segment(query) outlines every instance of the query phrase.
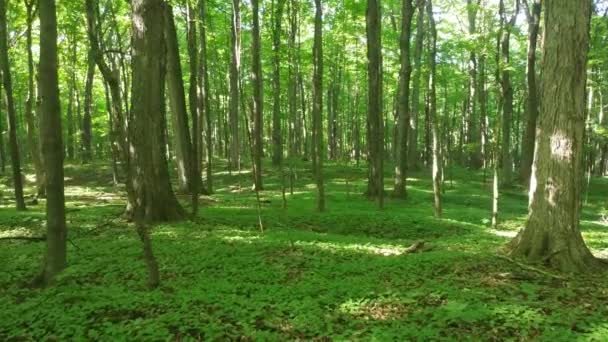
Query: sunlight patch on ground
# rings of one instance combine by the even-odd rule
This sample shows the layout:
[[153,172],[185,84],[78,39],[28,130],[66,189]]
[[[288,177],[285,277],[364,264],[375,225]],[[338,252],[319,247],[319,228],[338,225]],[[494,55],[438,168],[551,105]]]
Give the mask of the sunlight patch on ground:
[[334,252],[339,251],[350,251],[361,252],[374,255],[389,256],[396,256],[404,254],[407,247],[403,246],[389,245],[388,244],[382,245],[358,244],[342,244],[322,242],[296,241],[295,245],[318,248]]
[[492,234],[500,237],[509,238],[514,238],[517,236],[518,232],[516,231],[502,230],[498,230],[492,229],[487,231]]
[[31,230],[23,227],[19,227],[13,229],[0,231],[0,238],[25,237],[32,237],[33,235]]
[[253,243],[253,242],[261,239],[261,237],[259,236],[226,236],[220,238],[224,241],[231,242],[240,242],[249,244]]
[[383,321],[400,319],[407,315],[409,306],[394,299],[386,298],[388,299],[363,299],[355,300],[351,299],[343,303],[339,307],[339,311],[344,314],[360,317],[367,319]]

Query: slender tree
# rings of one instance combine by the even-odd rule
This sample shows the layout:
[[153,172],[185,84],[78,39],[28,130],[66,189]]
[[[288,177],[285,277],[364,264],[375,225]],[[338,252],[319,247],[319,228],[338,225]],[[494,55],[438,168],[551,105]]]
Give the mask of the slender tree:
[[[476,93],[478,90],[478,57],[474,48],[469,53],[469,61],[468,72],[469,78],[467,108],[467,119],[466,123],[467,139],[469,155],[468,156],[468,165],[475,170],[481,167],[481,151],[478,109],[476,101]],[[469,35],[474,36],[478,33],[477,22],[477,17],[481,0],[467,0],[467,7],[469,27]]]
[[397,149],[395,165],[395,180],[393,194],[394,197],[406,197],[406,184],[408,141],[408,127],[410,112],[410,105],[409,101],[411,68],[410,53],[411,23],[412,25],[413,9],[412,0],[402,0],[402,24],[400,42],[401,62],[398,90],[398,113],[397,142],[396,140]]
[[437,31],[434,17],[432,0],[427,0],[426,5],[429,23],[429,53],[428,57],[429,69],[428,99],[429,105],[429,120],[431,128],[432,142],[432,176],[434,199],[434,203],[435,217],[442,218],[442,200],[441,179],[443,162],[441,152],[441,145],[439,127],[439,121],[437,117],[436,82],[437,75],[436,68],[437,40]]
[[96,64],[94,52],[92,46],[90,46],[87,61],[87,71],[85,84],[84,113],[80,129],[81,151],[80,155],[83,163],[89,163],[92,159],[92,111],[93,89],[93,84]]
[[241,0],[232,0],[232,17],[231,46],[230,83],[229,119],[230,135],[230,164],[231,168],[237,168],[240,163],[240,158],[239,119],[240,97],[240,82],[239,82],[241,62],[241,16],[240,12]]
[[26,210],[23,192],[23,184],[20,155],[17,137],[17,119],[15,105],[13,95],[12,80],[12,76],[10,68],[8,53],[8,34],[7,15],[6,0],[0,0],[0,65],[2,69],[2,78],[6,100],[9,135],[9,146],[12,166],[13,180],[15,193],[16,205],[17,210]]
[[40,32],[40,95],[41,99],[40,108],[40,134],[43,162],[47,175],[47,194],[46,209],[47,231],[47,248],[43,271],[37,282],[44,286],[49,285],[55,276],[61,272],[67,265],[67,232],[65,211],[64,178],[63,162],[64,158],[58,78],[57,33],[56,7],[54,0],[39,0]]
[[325,210],[325,198],[324,181],[322,172],[323,168],[323,137],[322,120],[323,98],[323,17],[321,0],[315,0],[315,5],[316,9],[315,14],[313,57],[313,88],[312,139],[313,172],[317,185],[317,208],[320,212]]
[[[206,154],[206,189],[209,194],[213,193],[213,173],[212,169],[213,153],[211,115],[210,87],[208,67],[207,38],[207,0],[199,0],[198,5],[200,21],[200,51],[199,56],[200,60],[199,64],[200,68],[199,77],[199,119],[201,119],[200,128],[204,126],[203,133],[204,131]],[[203,146],[202,143],[198,145]]]
[[262,170],[263,140],[262,141],[263,129],[263,79],[261,57],[261,43],[259,13],[259,0],[252,0],[253,19],[252,36],[253,34],[252,45],[252,69],[253,91],[253,135],[252,139],[253,147],[253,155],[255,167],[254,183],[255,189],[259,191],[263,189]]
[[586,76],[591,10],[591,1],[553,0],[546,2],[545,31],[543,53],[544,70],[551,71],[542,73],[542,90],[539,127],[543,127],[539,132],[530,187],[530,212],[525,227],[511,243],[511,255],[532,262],[541,262],[566,272],[593,272],[602,264],[597,261],[586,246],[580,231],[581,201],[583,170],[583,137],[584,133]]
[[272,34],[273,38],[273,65],[274,69],[273,86],[273,120],[272,127],[273,155],[272,161],[275,166],[281,165],[283,158],[283,144],[282,131],[281,108],[281,64],[280,60],[281,54],[281,36],[283,13],[285,2],[285,0],[273,0],[276,8],[274,12],[274,25]]
[[521,181],[528,185],[530,179],[533,160],[536,137],[537,119],[539,114],[537,81],[536,70],[536,53],[540,24],[540,20],[542,0],[524,0],[525,9],[528,25],[528,47],[526,76],[527,86],[526,121],[524,132],[522,139],[522,148],[520,174]]
[[412,98],[408,138],[408,169],[413,170],[417,169],[419,160],[418,151],[418,119],[420,115],[420,80],[422,72],[422,58],[424,42],[424,27],[425,5],[425,0],[417,0],[418,13],[416,23],[416,30],[414,56],[414,67],[412,83]]

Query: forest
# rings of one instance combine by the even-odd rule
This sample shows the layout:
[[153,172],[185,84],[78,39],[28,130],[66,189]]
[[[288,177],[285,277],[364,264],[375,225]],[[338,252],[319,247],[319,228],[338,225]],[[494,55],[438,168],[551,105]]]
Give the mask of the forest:
[[0,341],[608,341],[608,141],[608,0],[0,0],[0,261]]

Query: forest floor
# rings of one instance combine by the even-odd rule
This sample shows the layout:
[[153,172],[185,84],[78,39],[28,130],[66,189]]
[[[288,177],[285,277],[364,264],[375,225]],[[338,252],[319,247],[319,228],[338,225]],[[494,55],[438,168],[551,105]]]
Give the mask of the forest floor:
[[[109,169],[100,165],[89,167],[66,165],[66,191],[70,243],[68,247],[69,267],[50,289],[40,290],[24,286],[41,267],[45,243],[2,239],[13,236],[44,236],[44,200],[21,214],[12,208],[8,173],[1,177],[0,232],[0,341],[74,340],[137,341],[188,340],[375,340],[379,341],[432,340],[545,340],[549,341],[608,340],[608,275],[585,276],[551,275],[550,270],[538,271],[504,258],[502,248],[523,224],[527,211],[527,194],[519,187],[501,194],[499,230],[490,229],[491,183],[483,184],[481,174],[456,169],[453,182],[446,183],[444,220],[433,219],[431,183],[427,174],[416,173],[408,180],[409,198],[405,200],[388,199],[384,211],[363,197],[366,169],[330,163],[325,171],[328,211],[315,213],[315,188],[304,163],[299,166],[293,194],[287,189],[287,209],[283,208],[276,169],[267,166],[262,213],[265,231],[259,232],[255,195],[250,189],[251,174],[231,175],[226,169],[215,174],[215,195],[201,199],[203,204],[196,222],[189,221],[155,226],[152,232],[153,247],[161,269],[161,287],[149,291],[141,244],[133,226],[120,219],[125,199],[113,188]],[[608,179],[593,179],[581,223],[586,241],[596,254],[608,256],[608,225],[607,210]],[[425,240],[425,247],[416,253],[404,253],[417,240]],[[392,180],[387,173],[387,190]]]

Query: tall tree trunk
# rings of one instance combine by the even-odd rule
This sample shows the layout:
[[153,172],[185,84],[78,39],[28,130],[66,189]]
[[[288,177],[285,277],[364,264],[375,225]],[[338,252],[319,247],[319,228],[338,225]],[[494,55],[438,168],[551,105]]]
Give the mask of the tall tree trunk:
[[281,44],[281,25],[285,0],[273,0],[276,7],[274,14],[274,25],[272,34],[273,40],[273,65],[274,69],[273,86],[273,125],[272,130],[273,152],[273,165],[277,166],[282,164],[283,156],[283,147],[281,115],[281,77],[280,66]]
[[6,0],[0,0],[0,61],[2,77],[4,88],[7,107],[7,112],[9,131],[9,146],[11,158],[16,204],[17,210],[26,210],[23,192],[23,182],[19,149],[17,138],[17,120],[14,99],[13,100],[12,77],[9,64],[8,51],[8,33]]
[[[528,185],[530,179],[533,160],[536,136],[537,120],[539,114],[538,97],[538,92],[536,78],[536,50],[540,25],[541,5],[541,0],[524,0],[528,24],[528,42],[527,69],[526,73],[527,87],[526,121],[524,133],[522,140],[522,148],[520,174],[521,181]],[[530,5],[528,1],[532,2]]]
[[[6,160],[4,139],[3,134],[0,133],[0,169],[1,173],[2,173],[6,172]],[[3,98],[2,94],[3,86],[1,80],[0,83],[0,109],[3,108]],[[2,120],[2,115],[0,115],[0,132],[3,132],[5,130],[3,121]],[[0,69],[0,81],[2,72]]]
[[542,93],[539,125],[543,128],[539,133],[530,188],[530,213],[524,229],[513,241],[511,255],[532,262],[542,262],[565,272],[591,272],[596,270],[600,265],[587,248],[580,232],[581,202],[583,171],[583,145],[585,110],[586,69],[591,11],[591,1],[554,0],[546,2],[545,32],[543,58],[545,70],[556,70],[560,72],[546,72],[542,74]]
[[398,95],[398,119],[396,149],[397,150],[395,164],[395,181],[394,185],[393,196],[399,198],[406,196],[407,161],[408,143],[408,125],[410,113],[410,105],[409,101],[411,68],[410,55],[410,45],[411,27],[413,12],[412,0],[402,0],[402,28],[400,40],[401,64],[401,68],[399,78]]
[[171,187],[166,156],[164,84],[165,65],[164,16],[165,7],[162,0],[133,0],[132,5],[133,16],[132,35],[132,82],[131,111],[133,119],[129,126],[131,149],[131,181],[135,196],[133,219],[137,222],[155,222],[181,219],[184,215],[183,209],[177,200]]
[[66,141],[67,159],[72,162],[75,158],[75,134],[74,115],[75,107],[76,85],[77,51],[77,41],[75,38],[76,34],[73,34],[73,42],[71,48],[71,59],[69,87],[68,104],[66,121],[66,126],[67,130],[66,135]]
[[92,47],[90,47],[87,63],[87,73],[85,87],[84,110],[84,114],[82,119],[81,132],[81,154],[82,162],[86,164],[92,161],[92,153],[91,149],[92,141],[92,97],[93,85],[95,70],[95,59]]
[[298,128],[297,89],[297,75],[299,70],[298,59],[298,52],[296,48],[296,39],[298,31],[298,0],[289,0],[289,30],[288,49],[289,53],[288,74],[288,94],[289,116],[288,134],[289,152],[289,158],[291,159],[300,154],[300,145]]
[[317,208],[320,212],[325,210],[325,200],[324,181],[322,172],[323,168],[323,160],[324,158],[322,118],[323,102],[323,19],[321,0],[315,0],[315,7],[316,7],[314,36],[313,57],[313,94],[312,133],[312,151],[314,176],[317,184]]
[[167,64],[167,81],[173,126],[176,142],[176,155],[179,186],[180,191],[187,192],[192,192],[193,171],[193,155],[188,118],[183,80],[177,34],[172,7],[166,3],[164,11],[165,19],[164,34],[167,54],[166,58]]
[[201,190],[200,153],[199,152],[202,133],[200,127],[198,99],[198,54],[196,24],[196,17],[192,6],[190,0],[187,1],[187,41],[190,66],[188,96],[190,113],[192,122],[191,145],[191,194],[192,216],[195,218],[198,212],[199,198],[199,193]]
[[199,0],[198,4],[199,8],[200,24],[200,70],[199,81],[200,89],[199,114],[201,118],[204,118],[204,132],[206,152],[206,189],[209,194],[213,193],[213,173],[212,169],[213,149],[212,137],[211,116],[210,85],[208,67],[207,40],[207,0]]
[[437,75],[436,71],[437,33],[433,10],[432,0],[427,0],[427,10],[429,21],[430,40],[429,43],[429,65],[430,75],[428,87],[429,91],[428,97],[429,105],[429,120],[431,128],[432,140],[432,177],[434,197],[434,207],[435,217],[442,218],[442,202],[441,179],[443,160],[442,162],[440,135],[439,128],[439,121],[437,117],[436,90],[436,79]]
[[241,61],[241,17],[240,10],[241,0],[232,0],[232,24],[231,37],[232,51],[230,69],[230,85],[229,116],[230,138],[230,165],[231,169],[238,168],[240,163],[240,150],[239,127],[240,90],[239,81]]
[[64,157],[58,79],[57,32],[55,0],[39,0],[40,32],[40,85],[41,99],[40,110],[41,144],[43,163],[47,173],[47,194],[46,209],[47,231],[47,248],[43,272],[40,278],[42,285],[49,285],[55,276],[61,272],[67,265],[67,254],[66,249],[67,232],[65,212],[64,179],[63,161]]
[[417,20],[416,35],[415,39],[416,41],[414,53],[414,68],[412,84],[412,107],[410,115],[410,123],[408,138],[408,169],[413,170],[418,169],[419,156],[418,155],[418,124],[420,113],[420,82],[422,71],[422,57],[424,42],[424,32],[425,0],[417,0],[418,15]]
[[501,46],[501,51],[502,75],[501,84],[503,105],[501,154],[501,187],[508,187],[512,185],[513,161],[511,150],[511,132],[513,112],[513,90],[511,82],[511,73],[509,65],[510,61],[510,36],[515,24],[516,18],[519,11],[519,0],[516,0],[516,8],[510,20],[506,22],[506,12],[503,0],[500,0],[500,12],[506,25],[502,33]]
[[[467,139],[469,155],[468,156],[468,163],[471,168],[478,169],[481,167],[481,160],[479,118],[477,114],[476,97],[476,92],[478,89],[478,84],[477,80],[478,74],[477,70],[478,64],[476,51],[471,49],[469,59],[469,89],[467,105]],[[481,0],[467,0],[469,28],[469,35],[474,36],[477,34],[477,15]]]
[[381,10],[379,0],[368,0],[366,16],[367,46],[368,70],[368,128],[369,174],[367,196],[378,198],[378,206],[383,209],[384,195],[383,161],[384,147],[383,110],[382,52],[381,32]]
[[28,145],[32,160],[36,176],[37,194],[41,197],[45,197],[45,174],[41,160],[40,146],[39,145],[38,118],[34,113],[34,107],[37,97],[35,91],[34,76],[35,78],[34,63],[32,49],[32,26],[34,19],[34,2],[33,1],[26,1],[27,19],[27,32],[26,30],[27,46],[28,74],[28,98],[26,102],[25,115],[27,126],[27,137]]
[[263,100],[263,79],[261,59],[261,44],[259,14],[259,0],[252,0],[253,13],[252,50],[253,108],[253,157],[253,161],[255,168],[254,183],[255,189],[259,191],[263,189],[262,168],[263,144]]

